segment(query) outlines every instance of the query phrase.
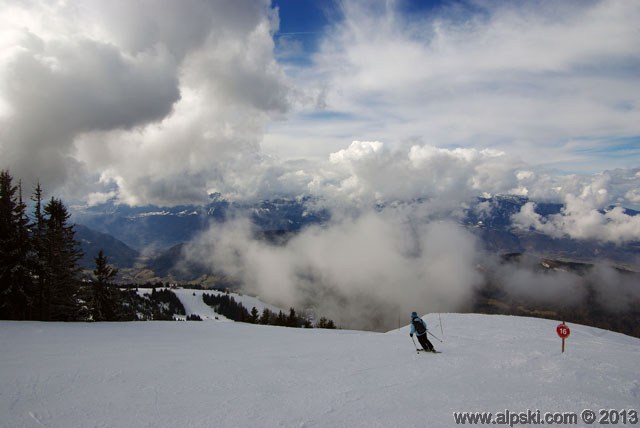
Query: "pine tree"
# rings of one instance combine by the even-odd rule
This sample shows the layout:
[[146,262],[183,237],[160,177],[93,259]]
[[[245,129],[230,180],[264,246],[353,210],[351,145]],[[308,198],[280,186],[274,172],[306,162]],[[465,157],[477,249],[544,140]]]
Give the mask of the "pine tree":
[[46,267],[47,253],[45,227],[46,227],[44,215],[42,210],[43,198],[43,191],[38,181],[35,188],[34,193],[31,199],[34,203],[33,210],[33,220],[34,222],[31,226],[31,240],[34,257],[33,256],[32,274],[34,282],[33,287],[33,319],[45,320],[48,313],[48,308],[47,297],[48,293],[46,279]]
[[321,317],[318,324],[317,323],[317,328],[332,329],[336,329],[336,327],[333,321],[325,317]]
[[267,308],[264,308],[261,316],[259,320],[259,323],[264,325],[268,325],[272,324],[273,320],[273,312]]
[[16,251],[19,262],[15,269],[15,277],[19,292],[19,298],[18,305],[20,309],[19,319],[33,319],[33,314],[34,293],[33,280],[33,270],[36,263],[36,256],[34,251],[30,234],[31,223],[27,214],[27,207],[23,200],[22,193],[22,186],[19,182],[18,187],[17,224],[17,234],[18,242],[16,247]]
[[78,243],[74,239],[75,232],[73,226],[68,224],[70,215],[61,200],[52,198],[44,208],[45,222],[44,238],[45,254],[43,278],[44,285],[43,320],[60,320],[67,321],[79,319],[80,313],[80,289],[78,260],[82,257],[82,252],[77,248]]
[[26,205],[22,202],[21,186],[14,186],[12,177],[8,171],[4,170],[0,172],[0,317],[7,319],[26,319],[28,315],[30,283],[31,277],[29,270],[30,242],[28,235],[28,219],[26,215]]
[[284,313],[280,310],[275,320],[275,325],[280,326],[286,326],[287,322],[287,318]]
[[0,171],[0,314],[4,319],[8,318],[11,319],[14,311],[12,306],[13,282],[12,274],[14,262],[11,251],[15,243],[15,224],[14,220],[15,204],[15,195],[16,189],[12,183],[12,178],[8,171]]
[[251,311],[250,313],[249,322],[255,324],[257,324],[259,319],[259,313],[256,307],[254,306]]
[[287,319],[286,325],[289,327],[299,327],[299,321],[296,313],[294,308],[292,306],[290,309],[289,315]]
[[110,283],[117,274],[118,270],[108,265],[108,260],[101,248],[98,255],[95,259],[95,270],[93,271],[95,278],[95,282],[89,284],[88,302],[89,308],[93,321],[114,321],[118,319],[119,294],[117,290],[112,288]]

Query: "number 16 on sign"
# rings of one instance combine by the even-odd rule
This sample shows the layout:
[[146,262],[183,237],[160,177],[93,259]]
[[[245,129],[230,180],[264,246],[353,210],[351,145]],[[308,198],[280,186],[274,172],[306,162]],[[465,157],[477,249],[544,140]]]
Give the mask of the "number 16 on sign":
[[562,351],[564,354],[565,346],[565,340],[570,334],[570,330],[568,326],[566,325],[564,321],[563,322],[563,323],[558,325],[556,329],[556,331],[559,337],[561,337],[562,341]]

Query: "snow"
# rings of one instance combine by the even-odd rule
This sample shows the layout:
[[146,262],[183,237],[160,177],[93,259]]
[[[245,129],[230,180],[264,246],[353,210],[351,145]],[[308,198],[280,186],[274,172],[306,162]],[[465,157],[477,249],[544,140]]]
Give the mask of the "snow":
[[[178,316],[179,319],[183,319],[190,315],[198,315],[203,320],[230,321],[225,317],[215,312],[212,307],[205,304],[202,299],[202,294],[217,295],[227,294],[216,290],[199,290],[178,288],[170,290],[179,298],[185,309],[185,316]],[[261,313],[266,307],[277,314],[281,309],[263,302],[257,298],[252,296],[234,293],[228,293],[229,297],[231,297],[237,302],[241,304],[250,312],[254,306]],[[151,294],[151,289],[139,288],[137,293],[141,296]],[[287,314],[289,312],[282,310]]]
[[[579,413],[584,409],[640,409],[640,339],[572,323],[564,355],[555,330],[558,321],[516,317],[467,314],[441,314],[444,343],[431,340],[443,354],[416,354],[407,327],[386,333],[338,330],[296,329],[228,322],[41,323],[37,322],[0,322],[0,427],[63,427],[191,427],[454,427],[453,411],[570,411]],[[435,335],[441,336],[437,314],[424,317]]]
[[227,318],[215,312],[212,307],[209,306],[204,303],[202,297],[202,292],[198,290],[190,290],[178,289],[176,290],[172,290],[179,298],[185,308],[186,316],[192,315],[196,315],[200,316],[202,320],[227,320]]
[[[264,309],[267,308],[272,311],[277,313],[281,310],[287,314],[289,309],[285,310],[263,302],[256,297],[243,294],[229,293],[228,295],[234,298],[235,301],[242,304],[250,313],[254,306],[261,314]],[[215,290],[201,290],[179,289],[173,290],[185,305],[184,295],[191,296],[195,293],[196,295],[196,300],[202,301],[201,294],[219,295],[226,294]],[[189,309],[185,308],[188,316],[190,314]]]

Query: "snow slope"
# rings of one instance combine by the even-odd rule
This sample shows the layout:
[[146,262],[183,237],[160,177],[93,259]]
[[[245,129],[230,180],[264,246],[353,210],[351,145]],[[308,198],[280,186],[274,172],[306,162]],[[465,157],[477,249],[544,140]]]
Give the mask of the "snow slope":
[[[199,290],[175,289],[173,291],[178,297],[185,308],[186,316],[192,315],[196,315],[200,316],[202,320],[215,320],[228,321],[227,318],[215,312],[212,307],[209,306],[204,303],[202,297],[203,292]],[[220,294],[219,292],[215,292],[215,294]],[[209,293],[213,294],[214,292]]]
[[[185,309],[186,315],[182,316],[176,315],[175,318],[180,319],[184,319],[190,315],[198,315],[203,320],[230,321],[230,320],[214,311],[213,308],[205,304],[202,299],[202,294],[219,295],[226,294],[216,290],[205,290],[183,289],[179,288],[170,290],[179,298]],[[278,313],[281,309],[263,302],[255,297],[233,293],[229,293],[229,296],[234,298],[235,301],[243,305],[249,312],[254,306],[262,315],[262,311],[266,308]],[[140,296],[151,293],[150,289],[139,288],[138,293]]]
[[[212,317],[210,315],[216,313],[211,308],[202,301],[202,294],[221,295],[226,293],[215,290],[204,290],[182,289],[171,289],[176,294],[183,304],[187,315],[195,314],[200,315],[203,319]],[[247,295],[243,295],[235,293],[229,293],[229,296],[242,305],[249,311],[254,307],[261,313],[266,308],[278,313],[281,309],[263,302],[257,298]],[[216,314],[221,319],[224,318]]]
[[[442,314],[445,343],[433,342],[442,354],[416,354],[406,328],[388,333],[284,328],[228,322],[44,323],[32,322],[0,322],[0,428],[177,427],[439,427],[454,426],[453,411],[574,411],[607,408],[640,410],[640,340],[611,332],[572,324],[566,354],[561,354],[555,321],[517,317],[464,314]],[[436,334],[440,332],[437,315],[424,317]]]

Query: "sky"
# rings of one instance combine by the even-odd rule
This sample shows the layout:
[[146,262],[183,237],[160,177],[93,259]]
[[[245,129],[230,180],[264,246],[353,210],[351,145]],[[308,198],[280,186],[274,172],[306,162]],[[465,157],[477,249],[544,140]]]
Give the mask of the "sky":
[[[277,150],[285,140],[292,144],[310,133],[324,141],[313,148],[300,144],[301,155],[315,154],[319,156],[344,148],[344,139],[379,140],[394,146],[418,143],[450,148],[461,147],[491,148],[506,151],[534,164],[541,164],[567,172],[596,172],[617,167],[633,167],[638,165],[637,90],[639,70],[637,37],[638,25],[633,21],[638,6],[624,2],[527,2],[443,2],[390,1],[386,2],[343,2],[338,13],[333,9],[307,25],[312,34],[300,32],[302,27],[286,23],[288,18],[297,23],[297,17],[282,13],[281,26],[284,34],[277,38],[276,53],[290,74],[300,79],[299,87],[310,88],[315,84],[318,95],[314,104],[291,113],[287,121],[271,123],[263,146]],[[312,2],[298,2],[307,6],[306,15],[315,13]],[[290,145],[282,152],[292,153]]]
[[[430,1],[195,0],[173,1],[0,1],[0,168],[7,168],[29,188],[39,179],[48,193],[92,205],[111,200],[132,205],[202,203],[215,191],[232,200],[308,195],[362,205],[378,201],[424,197],[456,204],[482,194],[513,193],[543,200],[567,201],[590,212],[610,205],[640,206],[640,3],[623,0],[502,2],[498,0]],[[537,227],[536,219],[523,213],[522,224]]]
[[[73,209],[110,202],[135,206],[205,204],[214,193],[234,202],[304,196],[332,214],[330,224],[307,228],[279,248],[256,240],[247,219],[235,219],[222,226],[215,224],[185,246],[184,259],[204,263],[242,281],[245,290],[285,305],[344,309],[354,320],[389,304],[414,304],[431,311],[455,311],[482,282],[477,266],[498,262],[459,221],[464,209],[491,210],[491,204],[477,204],[479,196],[520,195],[530,199],[511,219],[512,227],[558,238],[589,239],[617,245],[640,242],[640,216],[629,215],[622,207],[640,209],[640,2],[624,0],[451,0],[434,2],[414,0],[112,0],[0,0],[0,166],[21,181],[26,195],[39,180],[48,196],[62,197]],[[573,290],[575,278],[559,274],[539,278],[530,268],[500,274],[537,290]],[[627,296],[630,290],[605,269],[602,296]],[[561,212],[542,218],[535,209],[542,200],[563,203]]]

